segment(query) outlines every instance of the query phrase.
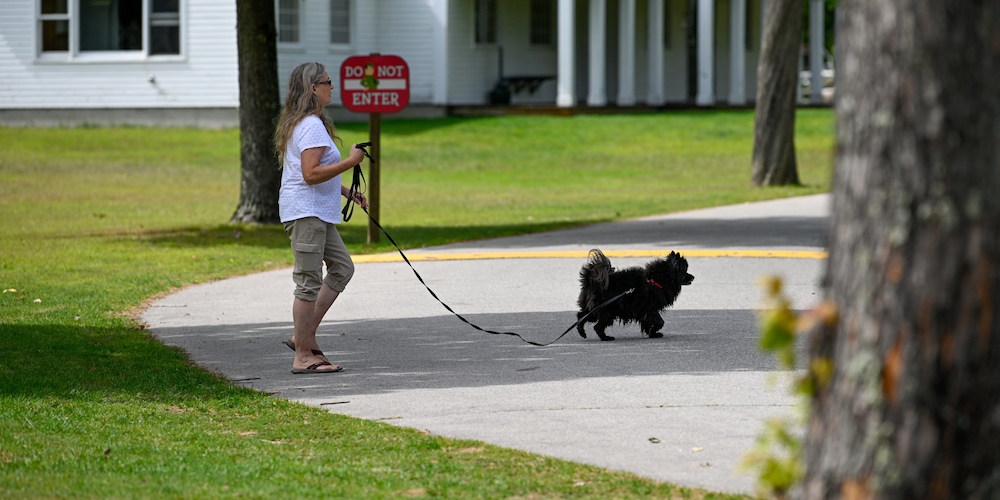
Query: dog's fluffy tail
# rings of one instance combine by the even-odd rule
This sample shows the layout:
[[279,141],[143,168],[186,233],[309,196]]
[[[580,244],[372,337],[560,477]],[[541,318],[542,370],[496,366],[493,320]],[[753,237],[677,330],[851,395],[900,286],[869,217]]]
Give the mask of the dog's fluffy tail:
[[584,288],[594,290],[603,290],[607,289],[609,282],[609,276],[614,270],[608,258],[598,249],[593,249],[589,252],[588,261],[583,267],[580,274],[581,282]]

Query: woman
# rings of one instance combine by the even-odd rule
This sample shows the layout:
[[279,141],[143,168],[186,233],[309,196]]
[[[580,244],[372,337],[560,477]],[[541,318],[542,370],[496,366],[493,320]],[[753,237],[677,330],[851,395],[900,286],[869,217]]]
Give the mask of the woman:
[[[349,196],[349,188],[341,184],[341,174],[363,161],[364,152],[355,145],[347,159],[342,159],[334,141],[340,142],[332,122],[325,114],[325,108],[332,100],[332,82],[323,65],[316,62],[300,64],[291,72],[286,96],[275,133],[275,145],[283,168],[279,199],[280,218],[291,241],[295,262],[293,273],[295,288],[292,311],[294,331],[292,340],[284,343],[296,351],[291,373],[335,373],[343,368],[331,363],[319,348],[316,338],[317,329],[324,316],[353,276],[354,264],[335,226],[341,222],[341,196]],[[364,196],[357,192],[354,201],[366,209],[368,204]],[[321,275],[324,261],[327,267],[326,278]]]

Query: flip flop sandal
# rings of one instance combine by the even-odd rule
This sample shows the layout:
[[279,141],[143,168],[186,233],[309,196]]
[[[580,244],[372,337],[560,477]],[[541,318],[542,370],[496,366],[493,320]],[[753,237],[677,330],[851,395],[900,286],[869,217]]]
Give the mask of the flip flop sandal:
[[304,369],[296,369],[294,368],[290,371],[294,374],[324,373],[334,373],[342,371],[343,367],[337,365],[337,368],[328,370],[319,370],[318,368],[322,366],[334,366],[330,363],[325,361],[321,361],[311,365]]
[[[311,352],[314,356],[324,356],[325,358],[325,355],[321,350],[317,349],[312,349]],[[283,341],[283,345],[284,344],[294,351],[296,349],[295,346],[294,342],[290,341]]]

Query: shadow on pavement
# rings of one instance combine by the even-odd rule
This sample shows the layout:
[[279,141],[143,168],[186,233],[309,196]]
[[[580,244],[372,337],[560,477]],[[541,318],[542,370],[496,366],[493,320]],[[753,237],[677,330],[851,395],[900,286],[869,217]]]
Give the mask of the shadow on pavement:
[[[476,331],[452,316],[324,323],[319,330],[319,342],[333,362],[345,366],[345,371],[334,375],[290,375],[292,351],[281,343],[292,329],[290,323],[158,329],[158,337],[169,344],[185,346],[195,362],[210,369],[225,369],[233,381],[267,392],[306,391],[311,397],[342,394],[371,394],[413,389],[469,387],[517,384],[614,376],[620,377],[686,373],[777,370],[773,357],[758,350],[755,312],[746,310],[667,310],[663,339],[649,339],[642,336],[636,325],[615,326],[608,332],[618,340],[600,342],[588,325],[588,339],[581,338],[574,329],[550,347],[531,346],[511,336],[493,335]],[[469,315],[466,319],[490,329],[515,331],[530,340],[546,342],[554,339],[575,321],[575,312],[535,313]],[[260,343],[269,345],[262,357]],[[232,373],[233,365],[239,366],[238,373]],[[239,364],[233,363],[233,358],[245,360]]]
[[[533,235],[529,238],[517,237],[494,239],[487,242],[491,248],[531,248],[574,245],[609,246],[631,245],[649,248],[667,248],[691,246],[694,241],[698,246],[706,248],[743,247],[748,248],[825,247],[826,217],[770,217],[758,219],[710,220],[702,219],[667,218],[641,219],[574,228]],[[453,244],[449,248],[456,250],[480,247],[480,242]]]

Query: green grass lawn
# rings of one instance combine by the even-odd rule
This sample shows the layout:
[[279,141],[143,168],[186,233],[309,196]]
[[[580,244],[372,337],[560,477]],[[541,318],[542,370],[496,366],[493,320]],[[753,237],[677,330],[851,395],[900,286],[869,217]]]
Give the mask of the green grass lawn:
[[[410,497],[527,498],[592,497],[729,498],[474,442],[449,440],[382,424],[340,416],[243,389],[190,364],[181,353],[156,342],[133,316],[147,300],[186,285],[291,265],[289,244],[281,228],[227,225],[239,197],[239,135],[237,130],[114,128],[0,129],[0,380],[0,497],[302,497],[387,498]],[[572,225],[828,191],[833,151],[833,114],[829,109],[800,110],[796,137],[801,187],[757,189],[749,185],[754,114],[747,111],[675,112],[645,115],[466,118],[384,121],[382,131],[381,222],[401,245],[412,247],[552,229]],[[389,251],[388,242],[365,245],[366,217],[359,211],[342,232],[353,253]],[[344,124],[337,129],[346,144],[367,140],[366,124]]]

